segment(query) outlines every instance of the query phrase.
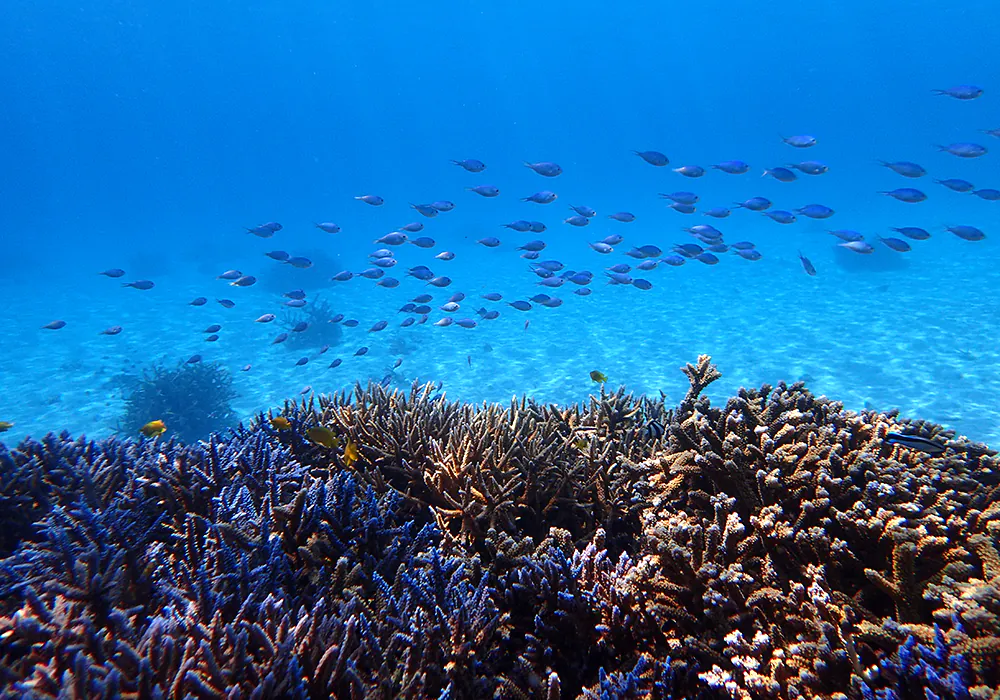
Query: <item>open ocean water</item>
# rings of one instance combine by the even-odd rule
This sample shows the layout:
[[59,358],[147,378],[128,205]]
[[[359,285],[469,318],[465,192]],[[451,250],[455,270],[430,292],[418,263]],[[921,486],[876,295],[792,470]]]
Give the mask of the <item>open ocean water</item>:
[[[0,420],[12,423],[4,441],[64,430],[94,438],[111,435],[125,410],[121,379],[158,364],[172,369],[196,354],[231,371],[241,420],[303,391],[336,392],[370,380],[397,386],[432,380],[452,399],[507,402],[514,394],[557,403],[581,402],[599,389],[590,372],[606,373],[609,386],[680,399],[688,385],[678,366],[709,353],[725,375],[709,394],[720,400],[740,387],[796,380],[853,408],[900,409],[903,415],[940,422],[975,440],[1000,443],[1000,202],[988,198],[1000,185],[1000,140],[985,131],[1000,129],[1000,6],[993,2],[771,3],[440,2],[53,2],[4,4],[0,11],[0,77],[4,86],[0,310]],[[761,259],[748,260],[732,251],[639,272],[629,250],[651,244],[667,259],[677,244],[709,245],[683,229],[715,225],[726,243],[752,241]],[[319,323],[275,345],[290,290],[358,325]],[[770,211],[827,205],[833,216],[784,224],[732,203],[767,197]],[[375,248],[391,248],[398,263],[384,273],[401,281],[392,289],[361,276]],[[562,263],[553,275],[591,270],[592,282],[547,288],[531,268],[542,260]],[[815,160],[829,171],[780,183],[763,170]],[[415,221],[434,247],[372,243]],[[426,322],[403,327],[405,303],[426,292],[433,296]],[[858,231],[875,249],[867,255],[839,247],[831,229]],[[660,193],[697,193],[694,214],[672,211]],[[609,284],[605,268],[620,264],[651,285]],[[453,281],[440,289],[407,274],[420,264]],[[543,293],[562,301],[520,312],[508,304]],[[936,146],[967,143],[986,147],[981,157],[959,157]],[[901,188],[919,188],[927,200],[909,204],[880,193]],[[904,178],[879,161],[918,163],[927,174]],[[304,270],[264,256],[277,250],[312,261]],[[565,223],[573,205],[595,210],[585,227]],[[934,92],[970,84],[984,91],[972,100]],[[443,201],[455,207],[426,218],[410,206]],[[730,175],[711,166],[736,159],[750,165],[747,173]],[[230,269],[257,279],[239,288],[217,277]],[[971,181],[981,194],[955,192],[935,180]],[[986,238],[966,241],[945,229],[974,225]],[[530,239],[547,243],[537,262],[520,257]],[[559,164],[562,174],[545,178],[524,162]],[[605,255],[587,245],[616,234],[624,238]],[[670,165],[651,166],[634,151],[661,151]],[[515,221],[541,221],[541,234],[504,228]],[[931,237],[916,241],[891,229],[921,226]],[[545,189],[559,196],[546,205],[521,200]],[[466,295],[455,313],[439,310],[456,291]],[[781,140],[805,134],[817,143],[800,149]],[[434,325],[444,318],[475,320],[475,327]],[[893,251],[879,236],[905,240],[911,250]],[[485,162],[482,172],[468,172],[452,160]],[[734,207],[727,219],[705,216],[712,207]],[[685,177],[674,168],[704,166],[702,177]],[[148,291],[121,286],[139,279],[155,283]],[[496,198],[474,193],[478,185],[499,188]],[[633,223],[608,218],[616,211],[635,214]],[[355,199],[365,194],[385,199],[378,207]],[[333,222],[340,232],[324,233],[314,222]],[[799,253],[812,261],[817,275],[806,274]],[[114,267],[126,272],[120,279],[97,274]]]

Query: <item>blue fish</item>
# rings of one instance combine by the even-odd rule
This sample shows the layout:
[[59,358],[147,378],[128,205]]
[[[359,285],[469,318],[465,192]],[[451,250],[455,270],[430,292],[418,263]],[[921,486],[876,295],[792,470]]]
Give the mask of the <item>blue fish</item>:
[[935,94],[940,95],[949,96],[956,99],[963,100],[968,100],[975,99],[981,96],[984,92],[982,88],[974,85],[960,85],[954,87],[943,89],[935,89],[931,91]]
[[501,193],[498,187],[491,185],[478,185],[478,186],[466,188],[467,190],[488,198],[496,197]]
[[938,145],[937,149],[962,158],[976,158],[985,155],[989,150],[985,147],[978,144],[965,142],[967,143],[955,143],[945,146]]
[[686,214],[692,214],[696,212],[696,205],[684,204],[677,202],[673,202],[667,206],[679,213]]
[[533,202],[539,204],[549,204],[557,199],[557,194],[550,191],[543,190],[521,199],[524,201]]
[[814,219],[827,219],[835,213],[833,209],[821,204],[809,204],[795,211],[798,213]]
[[531,227],[531,222],[524,220],[519,220],[509,223],[503,225],[504,227],[509,228],[518,232],[526,232],[530,231]]
[[925,230],[925,229],[917,227],[893,227],[892,230],[914,240],[925,240],[930,238],[930,233]]
[[976,188],[972,183],[962,179],[954,178],[949,179],[941,180],[935,180],[935,182],[944,186],[956,192],[965,193],[970,192]]
[[486,169],[486,164],[479,160],[475,159],[465,159],[463,160],[452,160],[451,162],[469,172],[478,173]]
[[903,176],[913,178],[918,178],[926,175],[926,170],[918,164],[907,161],[897,161],[893,162],[879,161],[882,166],[886,167]]
[[132,282],[122,284],[122,287],[129,287],[134,288],[140,290],[147,290],[152,289],[155,285],[152,281],[146,280],[140,280]]
[[797,180],[797,175],[790,169],[783,167],[773,167],[765,170],[762,176],[767,176],[769,175],[779,182],[791,182]]
[[814,136],[808,135],[795,135],[797,136],[786,137],[782,137],[783,142],[791,146],[798,148],[807,148],[816,145],[817,140]]
[[721,162],[712,166],[714,168],[728,174],[745,174],[750,170],[750,166],[745,162],[737,160],[730,160]]
[[927,200],[927,195],[923,192],[914,188],[898,188],[891,191],[880,191],[879,194],[883,194],[894,198],[900,201],[908,203],[918,203]]
[[392,232],[382,236],[374,241],[375,243],[379,243],[387,245],[401,245],[409,240],[406,234],[399,232]]
[[853,252],[865,255],[873,253],[875,249],[869,244],[862,240],[857,240],[855,241],[851,241],[838,244],[839,247],[842,247]]
[[705,169],[703,167],[695,165],[687,165],[672,169],[677,173],[687,177],[694,178],[702,177],[705,173]]
[[659,197],[669,199],[677,203],[691,205],[697,203],[699,200],[699,196],[693,192],[681,191],[667,194],[661,192]]
[[608,218],[621,222],[626,223],[630,223],[635,221],[635,215],[629,212],[616,212],[616,213],[609,215]]
[[841,240],[847,242],[863,241],[863,236],[861,233],[851,230],[842,229],[840,230],[832,230],[827,232],[835,236]]
[[738,203],[734,203],[735,206],[740,207],[759,212],[767,209],[772,205],[771,201],[764,197],[757,196]]
[[812,262],[799,251],[798,255],[803,268],[806,273],[811,276],[816,276],[817,272]]
[[809,175],[821,175],[829,171],[828,165],[818,161],[805,161],[797,164],[791,164],[787,167],[798,169],[799,171]]
[[436,217],[439,210],[430,204],[411,204],[410,206],[419,213],[426,217],[431,218]]
[[885,237],[879,236],[879,239],[889,248],[897,252],[908,252],[911,250],[911,246],[905,241],[901,239],[892,237]]
[[762,212],[762,214],[781,224],[789,224],[793,223],[798,219],[790,212],[782,210],[773,210],[768,212]]
[[968,225],[948,226],[946,230],[967,241],[977,241],[985,239],[985,234],[979,229],[973,226]]
[[540,252],[546,248],[546,242],[539,240],[532,240],[517,248],[519,250],[523,250],[533,252]]
[[726,218],[730,215],[731,211],[730,209],[723,207],[714,207],[704,211],[705,215],[715,218]]
[[667,156],[660,152],[652,150],[645,151],[633,151],[633,153],[641,158],[649,164],[658,167],[662,167],[669,164],[669,160]]
[[540,175],[547,177],[556,177],[562,173],[562,169],[558,164],[551,162],[543,162],[533,163],[525,162],[524,165]]

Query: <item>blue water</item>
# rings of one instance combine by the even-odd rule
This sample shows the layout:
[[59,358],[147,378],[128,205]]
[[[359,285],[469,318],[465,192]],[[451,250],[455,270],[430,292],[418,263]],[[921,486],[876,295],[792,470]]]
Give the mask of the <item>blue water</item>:
[[[0,234],[0,420],[15,423],[5,440],[64,429],[94,437],[110,434],[123,408],[114,378],[157,363],[176,364],[196,352],[233,370],[241,418],[302,391],[333,392],[373,378],[401,387],[416,379],[441,382],[449,398],[501,402],[525,393],[544,401],[579,401],[598,389],[587,375],[595,368],[634,391],[681,397],[686,382],[676,367],[709,352],[725,373],[712,396],[721,399],[742,385],[798,379],[853,408],[890,408],[945,424],[975,439],[1000,441],[999,253],[1000,203],[947,191],[931,179],[957,177],[1000,189],[999,142],[978,130],[1000,128],[998,97],[1000,10],[995,3],[844,2],[822,7],[790,2],[480,3],[181,2],[7,3],[0,10],[0,74],[6,97],[0,120],[5,166],[0,174],[4,221]],[[646,273],[653,290],[606,286],[602,271],[633,245],[693,242],[682,226],[715,223],[730,241],[752,240],[764,257],[755,263],[727,254],[712,267],[696,262]],[[280,292],[300,286],[361,323],[325,354],[270,345],[279,328],[252,323],[261,313],[282,311]],[[492,290],[511,300],[542,292],[515,247],[536,236],[550,245],[541,257],[596,272],[589,298],[558,290],[563,307],[522,312],[476,298]],[[787,210],[818,201],[837,210],[831,219],[782,226],[746,210],[721,221],[669,211],[658,192],[696,191],[701,209],[761,195]],[[399,248],[398,289],[382,289],[367,279],[330,283],[337,270],[363,270],[376,237],[418,219],[438,242],[435,249]],[[421,263],[453,278],[426,325],[400,329],[398,307],[427,288],[404,271]],[[741,159],[753,165],[751,173],[690,179],[640,161],[634,150],[662,150],[675,166]],[[439,305],[455,290],[469,295],[457,317],[473,317],[480,305],[501,310],[500,318],[471,329],[433,327]],[[831,172],[785,184],[759,177],[764,168],[805,159],[824,160]],[[933,235],[902,255],[876,241],[893,226],[923,226]],[[866,258],[837,248],[826,228],[857,228],[878,250]],[[958,141],[978,141],[992,150],[980,159],[958,159],[934,147]],[[878,160],[916,160],[930,175],[910,181],[877,164]],[[314,259],[313,270],[292,270],[262,256],[275,248]],[[157,285],[143,293],[95,273],[111,266]],[[599,214],[584,230],[563,224],[570,203],[593,206]],[[923,204],[902,204],[876,192],[908,185],[928,192]],[[254,288],[234,289],[214,277],[233,267],[260,279]],[[968,83],[983,86],[984,96],[964,102],[931,91]],[[408,205],[444,199],[456,209],[425,220]],[[613,255],[600,256],[586,245],[614,232],[626,236]],[[972,224],[987,232],[984,242],[960,241],[943,227]],[[499,225],[518,219],[543,220],[545,234],[517,234]],[[557,161],[565,172],[543,179],[521,165],[525,161]],[[284,229],[266,241],[243,231],[266,221],[282,221]],[[791,149],[778,137],[806,133],[820,139],[811,149]],[[518,201],[541,188],[557,191],[559,200],[545,206]],[[467,174],[450,160],[482,159],[486,172]],[[224,325],[219,343],[207,344],[201,331],[212,322]],[[496,184],[502,195],[485,200],[465,187]],[[819,276],[809,278],[798,264],[799,249],[817,265]],[[605,216],[620,209],[636,213],[636,223],[618,224]],[[326,235],[311,224],[334,220],[343,232]],[[369,192],[386,198],[374,208],[353,199]],[[504,244],[490,251],[474,241],[495,234]],[[380,318],[391,324],[381,334],[366,332]],[[56,318],[68,322],[60,331],[39,329]],[[450,263],[432,259],[442,249],[457,253]],[[195,295],[211,299],[204,308],[186,306]],[[125,328],[117,337],[99,335],[112,324]],[[213,301],[224,296],[238,303],[227,311]]]

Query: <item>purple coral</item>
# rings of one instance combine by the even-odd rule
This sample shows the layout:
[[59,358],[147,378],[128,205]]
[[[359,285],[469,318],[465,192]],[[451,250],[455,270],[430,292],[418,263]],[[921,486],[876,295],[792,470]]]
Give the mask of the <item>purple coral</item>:
[[[994,452],[929,425],[871,412],[856,414],[795,384],[743,391],[718,408],[701,394],[720,375],[705,356],[684,369],[692,387],[678,406],[603,390],[585,406],[552,407],[525,400],[485,408],[446,402],[429,386],[398,392],[374,385],[343,395],[285,404],[290,429],[276,430],[266,417],[197,446],[126,440],[95,442],[53,436],[0,450],[0,678],[11,696],[272,697],[733,697],[961,697],[966,688],[997,692],[1000,645],[1000,578],[995,501],[1000,475]],[[933,457],[885,442],[886,433],[902,429],[947,443],[947,453]],[[340,439],[333,448],[317,445],[307,431],[322,425]],[[360,447],[356,460],[344,454],[348,441]],[[645,429],[652,419],[663,425],[662,435]]]

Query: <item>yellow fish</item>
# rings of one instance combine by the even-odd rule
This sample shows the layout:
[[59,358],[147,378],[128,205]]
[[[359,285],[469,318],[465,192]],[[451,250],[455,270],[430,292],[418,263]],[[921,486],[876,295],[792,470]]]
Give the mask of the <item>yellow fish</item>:
[[344,455],[343,457],[345,464],[349,467],[359,460],[359,450],[357,444],[352,440],[348,440],[344,450]]
[[9,430],[14,427],[14,423],[6,421],[0,421],[0,433],[5,432]]
[[292,426],[289,420],[285,417],[280,415],[271,419],[270,423],[273,428],[279,431],[285,431],[290,430]]
[[581,437],[573,441],[573,446],[582,451],[587,449],[586,448],[590,445],[587,439]]
[[340,443],[339,438],[328,428],[321,426],[316,426],[306,430],[307,437],[315,443],[330,448],[336,448]]
[[594,382],[601,383],[606,383],[608,380],[607,376],[604,373],[596,370],[590,372],[590,377]]
[[161,420],[157,419],[149,422],[140,428],[139,432],[145,436],[150,438],[158,436],[164,433],[167,429],[166,424]]

